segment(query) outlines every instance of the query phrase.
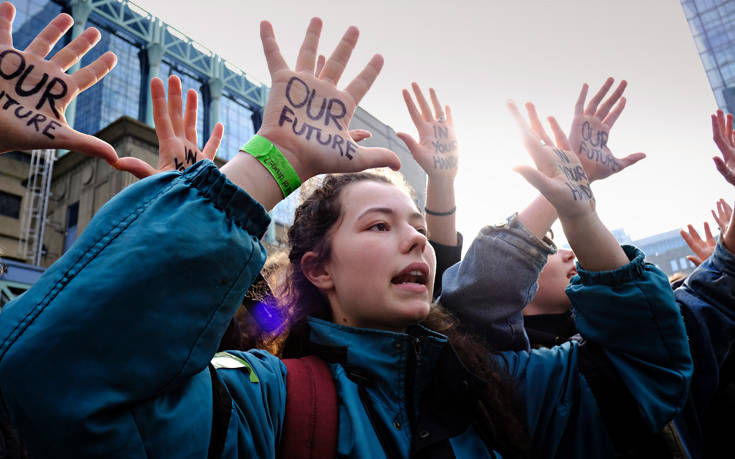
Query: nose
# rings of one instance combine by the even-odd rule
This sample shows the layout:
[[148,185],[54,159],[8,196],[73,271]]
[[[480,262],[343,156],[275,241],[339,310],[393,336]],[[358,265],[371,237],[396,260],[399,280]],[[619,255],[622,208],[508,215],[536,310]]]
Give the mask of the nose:
[[401,242],[401,251],[404,253],[409,253],[415,250],[419,253],[423,252],[428,242],[427,236],[418,231],[417,229],[409,225],[409,228],[406,230],[407,234]]
[[562,258],[565,262],[570,262],[574,260],[575,259],[575,255],[573,251],[572,250],[564,249],[560,249],[561,254]]

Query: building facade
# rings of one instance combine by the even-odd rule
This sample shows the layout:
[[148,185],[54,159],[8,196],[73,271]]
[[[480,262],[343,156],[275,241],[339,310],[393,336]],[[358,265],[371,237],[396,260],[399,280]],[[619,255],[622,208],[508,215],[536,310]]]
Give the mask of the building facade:
[[[153,125],[149,86],[150,78],[176,75],[181,78],[184,91],[191,88],[197,91],[199,98],[198,138],[202,147],[217,122],[222,122],[226,128],[216,161],[220,165],[229,160],[260,126],[269,88],[206,48],[128,0],[12,0],[17,14],[13,26],[14,47],[24,49],[49,21],[64,11],[75,19],[75,25],[52,51],[52,55],[88,27],[94,26],[101,31],[101,40],[81,61],[83,67],[110,49],[118,56],[118,66],[97,84],[81,94],[65,113],[68,123],[79,131],[97,136],[113,145],[120,156],[134,156],[156,165],[158,146]],[[112,169],[99,159],[85,156],[77,152],[56,151],[47,167],[50,179],[42,207],[43,215],[36,256],[31,257],[20,248],[28,233],[27,225],[31,183],[37,175],[33,166],[36,157],[28,152],[10,152],[0,156],[0,268],[0,306],[15,294],[28,287],[41,271],[59,258],[78,237],[101,206],[136,178]],[[403,164],[402,171],[407,181],[416,191],[416,200],[420,209],[424,206],[426,176],[392,129],[358,106],[350,128],[368,130],[374,135],[361,144],[388,148],[397,153]],[[272,211],[274,222],[265,239],[267,247],[271,252],[284,244],[286,230],[300,197],[296,192]]]
[[681,0],[681,4],[705,70],[714,94],[718,107],[724,111],[735,113],[735,0]]
[[693,253],[684,240],[677,229],[655,235],[632,242],[632,244],[641,249],[646,255],[646,261],[655,264],[669,276],[679,273],[687,275],[693,271],[695,267],[693,263],[686,259],[686,255],[693,255]]

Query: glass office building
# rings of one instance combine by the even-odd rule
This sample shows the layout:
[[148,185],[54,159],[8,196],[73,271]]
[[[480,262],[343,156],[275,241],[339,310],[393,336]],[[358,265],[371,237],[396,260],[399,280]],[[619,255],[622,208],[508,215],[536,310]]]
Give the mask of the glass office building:
[[102,34],[100,42],[83,59],[81,65],[86,65],[108,50],[113,51],[119,59],[116,68],[99,83],[80,95],[75,106],[67,110],[67,117],[76,129],[93,135],[123,115],[152,125],[152,115],[149,104],[149,80],[156,75],[165,80],[172,74],[180,77],[185,91],[191,87],[199,93],[198,139],[202,147],[217,121],[227,126],[219,152],[223,159],[231,158],[259,127],[268,89],[265,85],[251,80],[243,71],[231,65],[212,52],[131,2],[116,0],[12,0],[17,10],[13,28],[14,45],[21,49],[25,48],[39,31],[59,13],[66,12],[74,17],[76,25],[57,46],[57,50],[86,28],[92,26],[98,28]]
[[735,0],[681,0],[683,9],[719,108],[735,114]]

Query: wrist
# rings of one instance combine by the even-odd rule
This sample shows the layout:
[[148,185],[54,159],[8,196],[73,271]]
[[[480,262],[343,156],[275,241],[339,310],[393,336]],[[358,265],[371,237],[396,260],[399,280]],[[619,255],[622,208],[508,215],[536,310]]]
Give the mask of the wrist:
[[593,211],[568,215],[559,214],[559,220],[566,232],[567,228],[573,230],[593,227],[602,223],[594,209]]
[[728,251],[735,254],[735,231],[731,230],[733,224],[730,224],[723,235],[721,239],[722,243]]
[[427,183],[438,188],[454,188],[455,178],[456,180],[456,174],[450,174],[452,175],[444,174],[436,174],[432,175],[427,173]]
[[261,128],[256,134],[269,140],[280,152],[296,173],[302,183],[317,174],[313,172],[308,168],[308,164],[303,164],[299,159],[298,155],[293,152],[298,151],[298,146],[275,140],[279,137],[275,133]]

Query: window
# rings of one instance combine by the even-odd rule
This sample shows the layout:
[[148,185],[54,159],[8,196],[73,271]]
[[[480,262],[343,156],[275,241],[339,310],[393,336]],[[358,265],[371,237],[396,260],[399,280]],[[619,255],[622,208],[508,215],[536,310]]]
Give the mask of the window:
[[110,32],[100,25],[90,21],[90,26],[94,25],[102,30],[102,37],[99,43],[84,56],[81,62],[82,66],[89,64],[108,50],[114,51],[118,59],[116,67],[99,83],[80,94],[76,107],[75,128],[85,133],[94,134],[119,118],[124,115],[137,119],[139,115],[141,92],[141,66],[139,54],[140,50],[137,46]]
[[254,127],[252,118],[253,112],[247,106],[225,92],[220,99],[220,116],[219,121],[225,125],[225,133],[217,155],[224,159],[228,160],[235,156],[242,146],[251,138],[254,133]]
[[674,259],[675,260],[670,260],[670,264],[672,273],[674,273],[678,271],[678,265],[676,260]]
[[685,257],[681,257],[679,260],[680,269],[683,270],[689,269],[688,268],[688,261]]
[[20,210],[22,198],[16,195],[0,191],[0,215],[6,216],[11,218],[18,219],[20,215]]
[[[188,89],[194,89],[197,93],[199,109],[197,113],[197,139],[201,150],[208,139],[204,137],[205,133],[204,118],[204,114],[206,110],[204,98],[202,96],[203,79],[192,75],[182,69],[183,67],[171,62],[167,60],[162,60],[159,74],[167,91],[168,77],[172,75],[176,75],[180,78],[182,85],[182,92],[185,100]],[[228,130],[230,126],[224,123]]]
[[64,253],[68,250],[75,241],[77,237],[77,226],[78,220],[79,202],[75,202],[67,208],[66,217],[66,226],[64,248]]

